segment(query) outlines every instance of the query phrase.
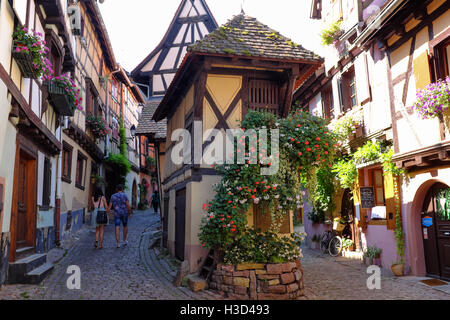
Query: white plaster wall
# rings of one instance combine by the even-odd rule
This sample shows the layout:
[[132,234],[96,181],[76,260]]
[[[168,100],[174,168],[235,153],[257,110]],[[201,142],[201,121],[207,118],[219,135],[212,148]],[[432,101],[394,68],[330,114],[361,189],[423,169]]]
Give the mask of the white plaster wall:
[[[16,143],[16,130],[13,124],[7,119],[10,111],[11,105],[7,95],[7,88],[1,80],[0,82],[0,177],[5,178],[5,194],[3,216],[3,223],[0,227],[0,232],[9,232],[10,228],[11,209],[12,201]],[[7,72],[10,68],[11,54],[11,49],[12,43],[11,38],[14,26],[13,13],[7,1],[0,1],[0,62]]]

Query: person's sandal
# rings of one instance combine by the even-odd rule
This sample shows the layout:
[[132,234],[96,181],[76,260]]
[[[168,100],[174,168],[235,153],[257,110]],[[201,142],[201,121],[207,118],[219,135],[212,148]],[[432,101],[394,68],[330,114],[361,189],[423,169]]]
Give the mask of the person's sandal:
[[99,249],[103,249],[103,246],[104,245],[100,244]]
[[94,246],[96,249],[98,246],[98,241],[95,241]]

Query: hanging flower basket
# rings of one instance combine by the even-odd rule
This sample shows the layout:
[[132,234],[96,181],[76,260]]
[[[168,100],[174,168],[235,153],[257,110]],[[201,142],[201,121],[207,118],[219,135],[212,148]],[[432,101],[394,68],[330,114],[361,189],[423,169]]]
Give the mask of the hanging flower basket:
[[66,116],[73,116],[75,112],[75,106],[70,100],[68,94],[65,90],[65,88],[54,83],[46,82],[47,89],[48,93],[48,100],[55,109],[55,111],[61,115]]
[[19,44],[14,44],[12,54],[13,58],[15,59],[24,78],[38,79],[39,75],[39,71],[38,71],[34,68],[33,67],[33,57],[31,53],[26,49],[26,47]]
[[13,44],[12,55],[18,65],[23,77],[26,78],[37,79],[43,76],[51,76],[53,73],[52,64],[46,56],[49,52],[48,48],[42,34],[24,27],[19,26],[13,34]]
[[80,96],[80,89],[77,88],[74,82],[67,74],[63,74],[63,75],[52,78],[48,78],[44,83],[45,86],[47,86],[48,94],[48,100],[59,114],[65,116],[73,116],[75,112],[75,109],[82,110],[81,104],[82,100]]

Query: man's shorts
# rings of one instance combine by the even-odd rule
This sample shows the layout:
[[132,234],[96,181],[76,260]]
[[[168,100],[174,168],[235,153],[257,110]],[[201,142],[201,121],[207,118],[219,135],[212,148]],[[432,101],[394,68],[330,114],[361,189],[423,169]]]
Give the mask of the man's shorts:
[[128,216],[126,213],[125,215],[121,215],[117,216],[117,214],[114,218],[115,224],[116,227],[120,227],[121,223],[124,227],[127,227],[128,221]]

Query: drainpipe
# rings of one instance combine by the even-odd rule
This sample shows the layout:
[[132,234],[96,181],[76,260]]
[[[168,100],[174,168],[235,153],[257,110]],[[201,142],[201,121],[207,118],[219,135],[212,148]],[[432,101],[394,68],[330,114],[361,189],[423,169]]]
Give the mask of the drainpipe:
[[163,193],[161,185],[160,164],[159,148],[159,144],[155,144],[156,157],[157,175],[159,193],[160,201],[160,218],[162,229],[162,235],[160,243],[160,248],[163,249],[164,243],[163,245],[164,235],[164,223],[167,223],[167,221],[164,221],[163,211],[164,207],[163,197]]

